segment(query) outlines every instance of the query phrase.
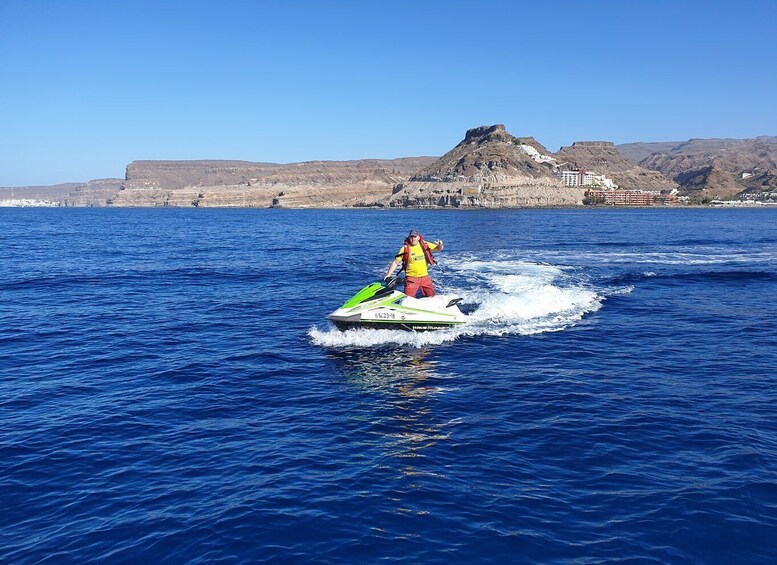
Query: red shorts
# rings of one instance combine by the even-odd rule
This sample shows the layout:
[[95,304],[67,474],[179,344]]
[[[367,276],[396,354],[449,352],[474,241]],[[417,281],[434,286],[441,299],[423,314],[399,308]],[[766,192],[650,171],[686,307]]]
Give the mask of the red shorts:
[[435,289],[434,289],[431,277],[429,275],[422,277],[406,277],[404,294],[415,298],[420,287],[423,297],[430,297],[435,295]]

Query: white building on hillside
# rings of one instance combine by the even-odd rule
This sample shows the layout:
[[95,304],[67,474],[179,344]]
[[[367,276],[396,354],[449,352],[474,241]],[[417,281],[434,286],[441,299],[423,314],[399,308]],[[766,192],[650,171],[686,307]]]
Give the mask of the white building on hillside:
[[562,173],[562,181],[565,186],[575,187],[578,186],[590,186],[593,181],[593,173],[582,170],[564,170]]
[[592,180],[592,185],[610,189],[617,189],[618,185],[611,179],[603,175],[595,175]]
[[611,179],[603,175],[594,175],[592,172],[583,170],[565,170],[561,172],[562,182],[565,186],[573,187],[584,186],[595,186],[613,189],[617,189],[618,185],[614,183]]
[[535,161],[541,163],[555,163],[556,159],[550,156],[542,154],[538,150],[531,146],[526,144],[518,145],[519,150],[531,157]]

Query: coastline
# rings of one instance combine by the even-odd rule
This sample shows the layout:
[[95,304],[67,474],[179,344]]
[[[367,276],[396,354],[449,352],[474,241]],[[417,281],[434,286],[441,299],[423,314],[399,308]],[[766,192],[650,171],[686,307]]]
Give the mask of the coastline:
[[65,205],[58,203],[25,204],[11,205],[0,202],[0,209],[111,209],[115,210],[126,209],[136,210],[140,209],[193,210],[276,210],[280,211],[305,210],[324,211],[328,210],[345,211],[349,210],[354,211],[458,211],[462,212],[481,211],[536,210],[665,210],[710,209],[726,210],[739,209],[777,209],[777,202],[758,204],[738,204],[728,205],[706,204],[657,205],[650,206],[646,205],[590,205],[570,206],[566,205],[552,206],[515,206],[483,207],[408,206],[397,207],[383,206],[246,206],[210,206],[206,207],[166,205],[107,206]]

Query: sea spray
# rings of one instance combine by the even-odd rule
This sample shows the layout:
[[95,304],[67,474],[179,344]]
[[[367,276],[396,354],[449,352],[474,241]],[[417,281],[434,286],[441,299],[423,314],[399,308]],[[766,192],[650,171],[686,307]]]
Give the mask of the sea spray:
[[331,327],[324,329],[313,327],[307,333],[315,345],[332,348],[371,347],[394,344],[416,347],[445,343],[465,337],[511,335],[530,335],[547,332],[560,331],[575,324],[587,314],[599,310],[605,295],[588,287],[583,275],[574,271],[567,273],[565,267],[499,258],[477,261],[454,258],[447,262],[446,279],[453,284],[445,287],[445,293],[461,296],[469,307],[469,322],[455,328],[420,333],[395,330],[380,330],[363,328],[342,332]]

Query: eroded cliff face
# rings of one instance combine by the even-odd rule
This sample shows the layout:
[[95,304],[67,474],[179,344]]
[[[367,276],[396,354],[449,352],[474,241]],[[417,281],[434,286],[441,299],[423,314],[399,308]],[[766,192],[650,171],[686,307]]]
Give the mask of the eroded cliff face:
[[492,208],[582,205],[584,190],[563,186],[559,177],[555,173],[555,159],[546,148],[530,137],[514,137],[500,124],[469,129],[459,144],[439,159],[411,177],[409,181],[398,185],[388,202],[391,207],[417,207]]
[[120,179],[96,179],[77,186],[65,196],[61,198],[60,205],[70,207],[103,207],[111,205],[113,199],[120,190],[124,181]]
[[417,157],[388,160],[316,161],[289,164],[257,163],[238,161],[136,161],[127,166],[126,181],[111,202],[115,206],[280,207],[328,207],[373,206],[386,199],[394,186],[435,159],[430,157]]
[[400,186],[387,204],[392,207],[435,208],[521,208],[534,207],[577,206],[582,205],[585,190],[569,187],[564,187],[557,183],[542,179],[520,179],[521,184],[499,183],[485,183],[480,185],[458,182],[410,182]]

